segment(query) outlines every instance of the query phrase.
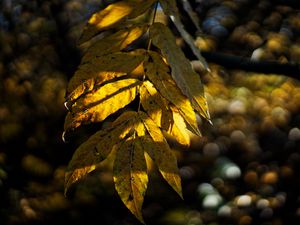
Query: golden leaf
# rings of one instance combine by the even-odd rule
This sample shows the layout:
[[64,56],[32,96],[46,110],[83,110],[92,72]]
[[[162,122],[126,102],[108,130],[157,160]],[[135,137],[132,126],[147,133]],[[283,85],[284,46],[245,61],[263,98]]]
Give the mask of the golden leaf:
[[[208,67],[208,65],[206,61],[201,54],[200,49],[196,46],[194,42],[194,38],[186,31],[182,22],[181,22],[179,10],[178,11],[176,0],[159,0],[160,3],[164,12],[168,15],[179,32],[181,36],[188,45],[201,64],[201,65],[205,70],[210,71]],[[188,1],[183,1],[184,6],[187,6]],[[194,20],[192,16],[191,18],[192,22]],[[190,15],[191,17],[191,13],[187,13]],[[199,29],[199,26],[195,26],[198,27]]]
[[[169,116],[170,117],[171,115],[168,108],[168,102],[163,98],[162,97],[153,86],[151,82],[147,81],[145,81],[141,87],[140,90],[140,100],[143,107],[152,120],[160,127],[162,127],[162,123],[163,117]],[[168,120],[170,119],[166,118],[164,119]]]
[[[144,75],[144,60],[142,63],[137,66],[134,70],[130,72],[129,76],[133,78],[139,79],[143,79]],[[146,60],[147,60],[147,56],[143,59]]]
[[83,43],[83,42],[87,41],[100,32],[115,27],[128,18],[132,18],[136,17],[140,15],[150,8],[150,7],[156,0],[124,0],[120,1],[111,4],[102,10],[92,15],[87,24],[79,41],[79,43]]
[[95,85],[101,85],[102,83],[115,78],[126,75],[134,70],[144,61],[145,57],[145,49],[139,49],[129,52],[117,52],[113,53],[103,56],[97,57],[93,59],[87,63],[80,65],[78,69],[70,80],[68,84],[67,93],[70,93],[66,100],[71,102],[75,100],[83,94],[92,90]]
[[196,115],[189,101],[186,96],[184,96],[180,90],[176,85],[174,81],[169,73],[169,68],[159,54],[155,52],[149,51],[150,58],[144,63],[145,73],[146,75],[151,81],[163,97],[173,104],[174,104],[180,114],[185,120],[190,127],[191,130],[196,134],[200,136],[201,134],[198,128],[196,117]]
[[144,24],[140,25],[135,25],[128,27],[126,27],[112,34],[106,36],[94,43],[87,51],[84,55],[82,59],[81,63],[85,63],[97,57],[106,55],[110,53],[117,52],[125,48],[131,44],[131,43],[139,38],[148,30],[149,26],[150,25]]
[[143,202],[147,187],[148,182],[147,167],[144,154],[144,151],[141,144],[140,139],[132,136],[122,143],[118,145],[117,150],[114,166],[113,179],[114,177],[115,187],[121,199],[128,209],[143,223],[144,223],[141,211]]
[[[169,121],[168,128],[166,128],[167,133],[174,137],[178,143],[179,143],[185,146],[190,146],[190,136],[185,123],[184,119],[178,111],[177,108],[171,105],[170,104],[170,108],[172,111],[172,119]],[[164,124],[163,127],[165,127]]]
[[140,81],[136,79],[125,79],[106,84],[98,89],[83,96],[76,101],[73,105],[71,111],[67,114],[64,127],[65,131],[77,128],[82,124],[86,124],[94,122],[100,122],[118,110],[124,107],[135,99],[139,85],[140,85]]
[[175,38],[169,29],[164,25],[160,23],[154,23],[150,28],[150,36],[154,45],[161,49],[162,53],[171,67],[171,73],[173,78],[183,94],[187,96],[190,100],[195,110],[200,113],[203,117],[210,121],[207,103],[204,94],[204,89],[199,76],[193,69],[189,61],[181,50],[176,44]]
[[164,98],[160,94],[149,81],[145,81],[141,87],[140,92],[141,103],[143,107],[152,120],[160,127],[165,130],[169,134],[175,138],[180,144],[187,146],[190,144],[190,140],[188,132],[184,120],[181,116],[177,111],[175,106],[173,106]]
[[145,113],[139,111],[139,116],[149,134],[150,137],[144,136],[142,144],[147,153],[152,157],[160,172],[163,177],[167,182],[180,196],[182,199],[181,177],[180,179],[179,170],[177,164],[176,156],[172,152],[159,127],[154,123],[152,119],[148,117]]
[[97,165],[106,158],[110,153],[115,145],[119,143],[129,132],[132,127],[131,121],[136,117],[136,112],[125,112],[114,122],[110,128],[105,130],[101,130],[97,132],[93,135],[86,141],[78,147],[69,163],[65,176],[65,194],[70,186],[76,182],[84,178],[87,174],[96,169]]

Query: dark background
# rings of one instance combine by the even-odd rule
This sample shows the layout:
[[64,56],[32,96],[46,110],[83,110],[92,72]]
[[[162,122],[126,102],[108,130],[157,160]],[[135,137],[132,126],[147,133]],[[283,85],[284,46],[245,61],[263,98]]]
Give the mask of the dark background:
[[[151,172],[149,185],[142,213],[147,224],[198,225],[238,224],[242,225],[259,224],[270,225],[299,224],[300,218],[299,174],[300,154],[299,150],[300,134],[300,86],[297,80],[300,56],[300,12],[296,1],[241,0],[225,1],[218,0],[204,1],[190,1],[199,18],[202,33],[196,31],[184,11],[182,13],[185,24],[210,62],[211,74],[202,74],[212,119],[214,126],[200,123],[203,138],[193,137],[191,149],[184,149],[174,146],[182,178],[184,200],[180,199],[165,183],[155,171]],[[105,165],[75,187],[66,199],[63,194],[64,171],[75,149],[89,135],[88,131],[81,133],[67,143],[63,142],[61,138],[66,110],[63,105],[66,85],[80,62],[81,52],[76,46],[76,42],[89,15],[110,2],[95,0],[56,0],[48,1],[2,0],[0,4],[0,162],[0,224],[18,225],[23,224],[139,224],[122,203],[114,190],[110,165]],[[195,59],[186,46],[181,44],[190,60]],[[178,37],[178,44],[183,41]]]

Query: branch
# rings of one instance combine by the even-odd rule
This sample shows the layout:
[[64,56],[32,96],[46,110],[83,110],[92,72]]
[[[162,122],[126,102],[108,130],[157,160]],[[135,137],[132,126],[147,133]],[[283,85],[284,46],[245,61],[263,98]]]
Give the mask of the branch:
[[278,3],[276,4],[280,4],[292,7],[295,9],[295,8],[299,8],[300,7],[300,3],[299,0],[278,0],[274,2],[276,3],[274,4]]
[[248,58],[237,56],[221,53],[212,52],[208,52],[202,51],[203,56],[208,62],[212,62],[220,65],[230,69],[239,69],[248,71],[253,72],[269,74],[278,74],[288,76],[295,79],[300,80],[300,65],[296,64],[286,63],[279,63],[276,61],[255,61]]

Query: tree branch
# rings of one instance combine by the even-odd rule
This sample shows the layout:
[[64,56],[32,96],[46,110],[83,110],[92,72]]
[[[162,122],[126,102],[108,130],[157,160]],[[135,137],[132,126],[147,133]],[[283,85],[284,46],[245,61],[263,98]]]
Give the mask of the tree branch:
[[239,69],[248,71],[253,72],[269,74],[274,74],[285,75],[295,79],[300,80],[300,65],[296,64],[286,63],[280,63],[276,61],[255,61],[248,58],[237,56],[222,53],[212,52],[208,52],[202,51],[201,53],[208,62],[212,62],[220,65],[230,69]]
[[295,8],[299,8],[300,6],[300,4],[299,0],[277,0],[273,3],[278,4],[280,4],[288,6]]

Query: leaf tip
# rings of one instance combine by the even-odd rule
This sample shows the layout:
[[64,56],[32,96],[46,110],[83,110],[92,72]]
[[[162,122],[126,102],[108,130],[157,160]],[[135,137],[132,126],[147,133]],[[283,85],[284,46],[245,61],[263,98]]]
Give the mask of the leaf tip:
[[176,186],[172,186],[173,190],[175,190],[175,191],[179,196],[182,200],[184,200],[182,190],[181,183],[180,185],[175,187]]
[[69,189],[72,184],[71,182],[70,184],[70,178],[69,173],[66,173],[65,176],[64,191],[64,196],[67,197],[69,190]]
[[67,195],[68,189],[66,186],[64,189],[64,196],[66,199]]
[[181,190],[179,191],[181,192],[177,192],[181,199],[184,200],[183,194]]
[[142,224],[146,225],[146,224],[142,216],[141,215],[139,216],[135,215],[136,217]]

